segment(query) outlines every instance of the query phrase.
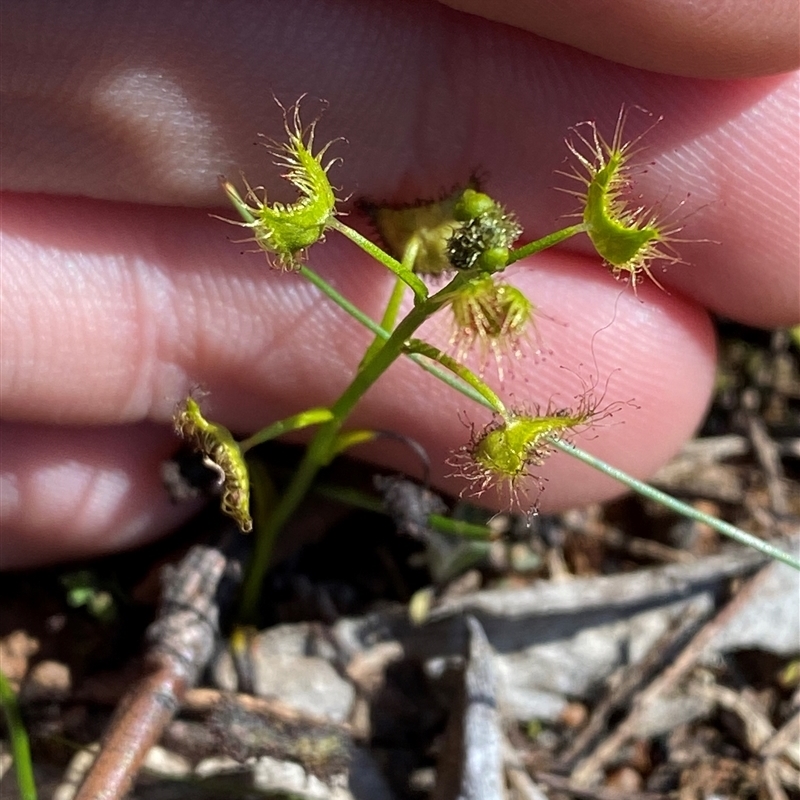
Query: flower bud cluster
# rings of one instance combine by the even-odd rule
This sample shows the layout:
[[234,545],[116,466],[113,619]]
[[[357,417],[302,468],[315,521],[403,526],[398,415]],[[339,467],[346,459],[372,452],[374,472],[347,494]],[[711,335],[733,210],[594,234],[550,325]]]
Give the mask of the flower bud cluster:
[[501,270],[506,266],[511,248],[523,230],[515,217],[487,195],[470,188],[465,190],[455,208],[455,219],[462,223],[453,233],[448,242],[446,252],[449,263],[458,271],[477,271],[489,273]]

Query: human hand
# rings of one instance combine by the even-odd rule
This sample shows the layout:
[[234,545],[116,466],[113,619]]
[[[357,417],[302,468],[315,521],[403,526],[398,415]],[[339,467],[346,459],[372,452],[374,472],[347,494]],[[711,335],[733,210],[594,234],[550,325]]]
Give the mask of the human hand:
[[[692,4],[648,4],[648,17],[636,20],[634,3],[606,4],[603,18],[582,25],[593,4],[576,2],[560,17],[515,17],[534,4],[472,3],[523,27],[542,22],[546,35],[593,49],[626,66],[428,2],[299,2],[192,4],[39,1],[4,5],[0,70],[3,77],[1,278],[0,566],[17,567],[116,550],[157,537],[180,522],[188,510],[170,505],[160,484],[159,463],[176,448],[169,424],[176,402],[197,384],[208,390],[208,414],[239,433],[337,396],[363,351],[368,335],[297,276],[269,271],[261,254],[241,254],[224,225],[208,217],[222,202],[216,174],[239,174],[282,191],[264,149],[252,147],[257,131],[280,139],[282,122],[272,95],[289,105],[304,92],[330,102],[317,130],[318,142],[344,135],[332,181],[354,196],[399,201],[436,196],[479,171],[490,193],[518,214],[529,238],[551,231],[574,205],[551,187],[566,184],[553,171],[565,168],[564,138],[574,123],[591,118],[609,136],[621,104],[640,105],[665,118],[642,141],[641,160],[652,164],[636,183],[646,202],[673,209],[686,195],[684,238],[699,240],[678,245],[686,264],[655,273],[670,294],[644,282],[637,297],[610,278],[586,245],[576,240],[516,267],[511,278],[553,321],[540,321],[542,337],[553,352],[544,363],[521,362],[503,392],[520,403],[576,394],[576,370],[612,376],[607,393],[641,407],[586,447],[637,476],[651,473],[683,444],[705,411],[714,375],[715,349],[706,308],[757,326],[785,325],[800,320],[798,217],[798,74],[772,74],[798,67],[796,2],[727,5],[704,22],[690,18]],[[460,399],[410,364],[399,364],[364,399],[353,424],[395,429],[424,443],[437,466],[469,435],[458,415]],[[341,237],[331,234],[309,254],[309,263],[368,313],[378,315],[391,280]],[[559,454],[542,469],[549,479],[541,508],[554,509],[610,496],[618,487]],[[435,482],[457,491],[441,465]]]

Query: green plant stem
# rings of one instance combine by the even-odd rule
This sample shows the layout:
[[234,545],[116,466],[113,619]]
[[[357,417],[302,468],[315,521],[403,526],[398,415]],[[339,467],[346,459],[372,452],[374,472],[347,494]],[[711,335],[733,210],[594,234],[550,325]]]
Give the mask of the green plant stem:
[[[379,326],[388,332],[394,329],[407,284],[399,278],[397,278]],[[420,246],[418,237],[412,237],[405,249],[402,263],[405,268],[412,271]],[[385,339],[377,334],[363,357],[359,368],[373,357],[375,352],[381,348]]]
[[[407,285],[403,281],[398,278],[395,282],[393,289],[383,316],[379,326],[388,332],[394,328],[398,311]],[[373,357],[373,356],[382,346],[386,338],[376,333],[375,337],[365,353],[359,365],[360,368]]]
[[11,742],[11,748],[16,777],[21,800],[36,800],[37,794],[34,779],[29,741],[26,730],[22,720],[16,696],[5,675],[0,670],[0,701],[2,705]]
[[623,484],[635,492],[656,502],[685,517],[705,524],[722,534],[742,544],[752,548],[771,558],[778,560],[800,571],[800,560],[788,553],[729,523],[709,515],[639,480],[595,457],[572,444],[564,441],[554,441],[553,445],[565,453],[574,457]]
[[298,507],[307,493],[318,471],[329,463],[335,451],[337,437],[347,417],[364,394],[403,352],[408,340],[421,325],[447,301],[452,291],[469,279],[467,275],[459,274],[439,292],[416,305],[400,323],[380,350],[358,372],[349,386],[331,407],[332,419],[321,426],[308,446],[292,480],[270,516],[266,529],[258,532],[249,569],[244,583],[241,610],[242,622],[255,621],[262,582],[268,568],[274,541],[278,533]]
[[330,409],[323,407],[311,409],[278,421],[262,429],[239,443],[240,451],[244,453],[256,446],[290,432],[298,430],[313,425],[317,425],[329,421],[332,415]]
[[444,353],[436,347],[418,339],[410,339],[406,346],[406,351],[415,353],[426,357],[437,362],[452,372],[481,395],[485,402],[492,410],[501,415],[507,415],[507,409],[496,393],[477,375],[454,358]]
[[548,235],[528,244],[516,249],[510,253],[506,266],[508,266],[525,257],[529,256],[551,247],[577,234],[585,232],[585,225],[583,223],[565,228]]
[[[314,486],[314,493],[353,507],[379,514],[386,514],[385,502],[381,498],[350,487],[329,485],[318,482]],[[492,538],[493,533],[491,529],[485,525],[468,522],[436,514],[430,514],[427,519],[427,524],[432,530],[462,538],[475,539],[484,541]]]
[[330,455],[328,460],[331,461],[336,457],[351,448],[373,441],[382,435],[380,432],[370,429],[362,429],[358,430],[352,430],[340,431],[335,438],[331,446]]
[[[320,276],[308,267],[302,266],[299,271],[302,276],[308,280],[347,313],[366,328],[384,340],[389,340],[391,332],[384,329],[372,319],[338,292]],[[425,358],[414,354],[405,354],[413,361],[423,369],[468,398],[485,406],[485,401],[472,388],[464,384],[451,373],[440,368]]]
[[428,289],[424,282],[414,273],[403,264],[390,256],[378,246],[362,235],[334,217],[329,221],[329,227],[341,233],[357,245],[381,264],[391,271],[414,291],[416,303],[424,302],[428,297]]
[[456,537],[484,541],[490,540],[493,535],[493,531],[485,525],[473,523],[445,516],[434,514],[430,514],[426,522],[430,528],[441,533],[445,533]]

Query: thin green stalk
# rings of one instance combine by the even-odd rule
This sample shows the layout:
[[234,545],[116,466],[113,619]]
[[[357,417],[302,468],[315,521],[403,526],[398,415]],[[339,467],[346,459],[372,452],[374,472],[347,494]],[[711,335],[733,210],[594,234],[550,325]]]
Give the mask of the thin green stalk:
[[[384,340],[389,340],[391,332],[384,329],[376,322],[348,300],[316,273],[306,266],[302,266],[299,271],[302,275],[347,313],[366,328]],[[460,381],[451,373],[444,370],[433,364],[429,360],[414,354],[406,354],[410,359],[423,369],[468,398],[480,404],[486,404],[480,395]]]
[[427,524],[434,530],[461,538],[474,539],[481,541],[486,541],[492,538],[493,533],[491,529],[485,525],[473,523],[445,516],[434,514],[428,516]]
[[314,494],[333,500],[340,504],[349,506],[353,508],[380,514],[386,514],[385,505],[382,498],[351,486],[331,485],[318,480],[313,489]]
[[623,484],[632,490],[658,503],[683,516],[705,524],[722,534],[767,556],[800,570],[800,560],[788,553],[729,523],[709,515],[639,480],[595,457],[570,443],[562,441],[553,441],[554,446]]
[[510,253],[506,266],[510,265],[522,258],[529,256],[551,247],[579,233],[585,232],[585,225],[581,223],[576,225],[565,228],[543,237],[535,241],[516,249]]
[[456,359],[444,353],[436,347],[418,339],[410,339],[406,346],[406,351],[419,354],[435,361],[458,376],[465,384],[469,385],[482,396],[486,403],[492,410],[501,415],[506,415],[507,411],[505,406],[498,396],[482,379]]
[[[399,278],[397,278],[379,326],[388,332],[394,329],[407,284]],[[402,263],[405,268],[412,272],[420,246],[418,237],[412,237],[405,249]],[[385,338],[377,334],[364,355],[358,368],[371,359],[375,352],[381,348]]]
[[[317,482],[314,487],[314,493],[353,507],[379,514],[386,514],[385,502],[379,497],[351,487],[330,485]],[[493,534],[491,529],[485,525],[468,522],[437,514],[430,514],[427,519],[427,524],[432,530],[457,537],[481,540],[489,540]]]
[[[391,331],[396,327],[397,319],[405,292],[405,283],[398,279],[383,315],[380,324],[384,330]],[[408,273],[414,273],[414,268],[420,249],[420,241],[417,236],[413,236],[406,245],[403,255],[402,266]]]
[[251,494],[251,506],[254,524],[254,552],[264,552],[271,553],[274,545],[277,532],[272,533],[269,524],[271,516],[278,503],[278,493],[271,475],[262,461],[257,458],[248,458],[247,465],[250,476]]
[[396,275],[414,291],[415,299],[418,303],[425,301],[428,297],[428,289],[424,282],[414,273],[400,262],[390,256],[378,246],[362,235],[334,217],[329,221],[329,227],[341,233],[348,238],[377,261]]
[[290,432],[298,430],[313,425],[317,425],[328,421],[332,418],[330,409],[323,407],[311,409],[278,421],[260,430],[248,438],[239,443],[240,451],[244,453],[256,446]]
[[[398,311],[407,286],[401,279],[397,278],[383,316],[379,326],[388,332],[394,328]],[[362,358],[359,368],[371,359],[382,346],[386,338],[376,333],[375,337]]]
[[21,800],[36,800],[37,794],[34,780],[30,748],[28,737],[18,706],[16,695],[4,674],[0,670],[0,704],[2,705],[11,742],[11,748],[16,777]]

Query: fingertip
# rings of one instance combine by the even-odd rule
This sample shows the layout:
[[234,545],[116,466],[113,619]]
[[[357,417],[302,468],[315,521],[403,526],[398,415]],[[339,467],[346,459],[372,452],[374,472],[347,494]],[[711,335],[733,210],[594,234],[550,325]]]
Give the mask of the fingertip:
[[3,532],[0,548],[0,569],[15,569],[88,557],[130,548],[159,537],[185,520],[193,507],[171,505],[161,481],[160,465],[176,446],[169,430],[148,423],[115,429],[105,428],[89,429],[37,426],[4,422],[0,430],[0,522]]
[[753,77],[792,71],[800,66],[800,48],[798,6],[794,0],[772,0],[768,2],[706,3],[657,1],[646,3],[631,0],[609,3],[597,3],[592,0],[572,0],[558,3],[524,0],[504,0],[489,3],[484,0],[440,0],[447,6],[533,32],[548,39],[570,45],[603,58],[637,68],[687,77],[723,79]]

